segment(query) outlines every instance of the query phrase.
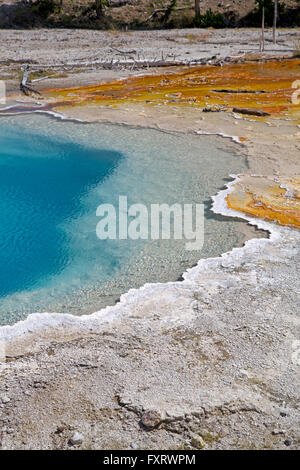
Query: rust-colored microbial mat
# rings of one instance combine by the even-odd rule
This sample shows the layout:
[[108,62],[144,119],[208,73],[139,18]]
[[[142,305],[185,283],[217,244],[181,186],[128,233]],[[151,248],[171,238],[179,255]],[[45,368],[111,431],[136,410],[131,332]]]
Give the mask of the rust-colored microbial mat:
[[298,176],[290,179],[286,178],[279,178],[275,181],[271,179],[259,177],[250,177],[243,177],[234,187],[234,191],[227,196],[227,202],[229,207],[253,216],[263,218],[267,220],[274,221],[282,225],[286,225],[300,229],[300,177]]
[[292,96],[295,91],[292,87],[294,81],[300,79],[300,59],[289,60],[235,64],[220,66],[208,66],[177,68],[159,75],[148,75],[133,77],[117,81],[84,87],[76,87],[65,89],[51,89],[45,91],[47,97],[52,97],[55,101],[54,107],[61,107],[79,105],[97,105],[118,107],[127,103],[141,103],[149,105],[186,105],[203,107],[216,105],[228,107],[240,107],[264,110],[269,113],[286,114],[291,110],[300,110],[300,106],[292,103]]
[[[84,87],[75,87],[67,89],[56,89],[46,90],[46,97],[52,98],[50,107],[62,109],[71,106],[102,106],[120,109],[129,104],[134,104],[152,107],[163,106],[199,107],[199,108],[219,106],[229,110],[233,108],[244,108],[262,111],[286,119],[292,119],[295,125],[300,123],[300,91],[298,96],[298,83],[300,88],[300,59],[286,59],[215,66],[211,65],[196,67],[173,68],[161,74],[138,76],[108,83]],[[283,179],[275,181],[268,178],[246,177],[235,186],[235,190],[228,196],[227,201],[230,208],[285,225],[300,228],[299,198],[300,178]],[[266,118],[254,117],[259,120]]]

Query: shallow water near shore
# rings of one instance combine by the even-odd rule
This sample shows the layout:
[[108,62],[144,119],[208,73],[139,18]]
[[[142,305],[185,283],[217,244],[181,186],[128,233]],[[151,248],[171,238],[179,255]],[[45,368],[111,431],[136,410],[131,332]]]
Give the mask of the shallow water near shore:
[[[75,314],[91,313],[115,302],[124,292],[149,282],[166,282],[178,279],[183,272],[202,258],[219,255],[246,241],[245,222],[217,216],[210,210],[210,197],[222,188],[229,174],[244,172],[247,167],[246,159],[236,151],[235,145],[215,137],[172,134],[149,129],[140,129],[108,124],[88,124],[57,120],[41,113],[0,118],[0,193],[1,197],[0,228],[0,324],[11,324],[34,312],[69,312]],[[128,204],[141,203],[148,207],[154,203],[205,203],[205,236],[203,250],[186,252],[184,240],[99,240],[96,235],[96,226],[99,220],[95,211],[101,203],[111,203],[117,208],[120,195],[127,195]]]

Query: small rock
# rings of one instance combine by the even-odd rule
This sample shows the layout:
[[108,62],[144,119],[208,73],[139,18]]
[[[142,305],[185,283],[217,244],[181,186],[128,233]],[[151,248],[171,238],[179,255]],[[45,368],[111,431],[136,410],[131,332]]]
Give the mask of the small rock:
[[249,115],[256,116],[270,116],[270,114],[262,110],[256,109],[238,108],[233,108],[233,112],[236,113]]
[[135,450],[139,449],[139,445],[137,443],[133,442],[130,444],[130,447]]
[[191,443],[192,446],[198,449],[203,449],[205,446],[205,442],[201,436],[200,436],[197,435],[192,438]]
[[274,435],[285,434],[286,431],[285,430],[275,429],[272,431],[273,436]]
[[61,434],[66,428],[63,426],[58,426],[55,432],[55,434]]
[[9,402],[10,402],[10,398],[8,396],[4,395],[1,397],[1,400],[4,405],[5,404]]
[[82,444],[83,440],[83,435],[76,431],[71,437],[69,440],[69,444],[74,445],[78,445]]
[[284,409],[280,409],[280,416],[282,417],[286,417],[288,414],[286,410]]
[[287,447],[291,445],[292,443],[292,441],[288,439],[284,441],[284,443]]
[[153,410],[149,410],[144,413],[141,419],[141,422],[144,427],[148,429],[153,429],[159,425],[161,423],[162,419],[161,414],[158,412]]

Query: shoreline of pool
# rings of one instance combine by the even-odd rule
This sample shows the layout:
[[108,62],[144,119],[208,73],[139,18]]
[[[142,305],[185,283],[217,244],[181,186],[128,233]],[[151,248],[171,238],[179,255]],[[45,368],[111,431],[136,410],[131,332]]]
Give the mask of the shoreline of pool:
[[[226,202],[226,198],[240,179],[238,175],[229,175],[234,179],[226,185],[226,189],[220,190],[212,199],[213,203],[212,210],[215,214],[232,217],[237,217],[247,221],[248,224],[253,225],[269,234],[267,238],[249,238],[242,247],[236,247],[218,257],[200,259],[196,266],[187,269],[182,275],[183,281],[171,281],[163,283],[148,283],[136,289],[134,288],[121,295],[119,302],[113,306],[109,306],[90,314],[78,316],[67,313],[46,312],[34,313],[28,315],[26,319],[19,321],[12,325],[8,325],[0,326],[0,341],[11,341],[18,340],[20,336],[30,333],[31,337],[33,333],[38,336],[42,330],[59,328],[91,330],[100,327],[105,329],[106,325],[119,320],[126,320],[126,315],[123,311],[129,312],[131,302],[142,301],[146,290],[146,295],[155,295],[156,290],[160,291],[169,286],[178,286],[189,289],[193,283],[193,279],[197,277],[198,271],[204,270],[213,263],[219,264],[224,259],[228,258],[240,260],[252,249],[255,251],[263,247],[267,244],[279,241],[284,230],[293,230],[256,218],[247,216],[246,214],[228,208]],[[185,318],[177,318],[179,322]]]
[[[63,314],[33,314],[24,321],[12,326],[0,327],[0,346],[5,344],[5,357],[0,366],[2,377],[0,392],[8,394],[10,401],[3,407],[15,430],[14,434],[4,434],[3,448],[29,447],[42,448],[68,448],[68,440],[75,428],[84,435],[83,448],[129,448],[134,441],[142,448],[192,449],[195,436],[203,436],[203,447],[222,449],[285,449],[287,438],[291,449],[299,448],[299,337],[299,277],[300,234],[299,230],[228,208],[228,198],[235,193],[258,195],[258,205],[269,203],[277,213],[277,197],[272,199],[266,189],[271,188],[284,199],[289,190],[289,180],[299,173],[298,122],[289,117],[270,117],[256,121],[246,116],[239,120],[231,112],[203,113],[198,109],[145,108],[137,104],[125,108],[105,111],[101,108],[83,106],[58,110],[72,118],[91,121],[113,122],[119,124],[148,126],[168,132],[182,132],[186,134],[209,133],[235,137],[241,141],[235,144],[246,156],[249,168],[245,175],[239,175],[213,198],[213,209],[216,213],[240,218],[269,233],[269,238],[249,239],[243,247],[234,248],[218,257],[204,259],[184,273],[184,281],[145,285],[125,293],[116,305],[82,317]],[[155,411],[161,423],[153,431],[144,433],[140,426],[142,417],[147,410]],[[31,430],[30,419],[36,424],[35,433]],[[292,208],[297,209],[297,191]],[[63,429],[57,438],[57,428]]]

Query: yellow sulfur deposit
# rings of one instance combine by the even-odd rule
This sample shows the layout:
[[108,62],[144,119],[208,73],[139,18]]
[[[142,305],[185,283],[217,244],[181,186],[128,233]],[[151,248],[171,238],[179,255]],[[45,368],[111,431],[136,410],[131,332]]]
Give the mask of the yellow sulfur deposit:
[[295,91],[292,87],[293,82],[300,78],[300,59],[288,60],[234,64],[219,66],[208,65],[195,67],[177,67],[162,74],[131,77],[126,79],[84,87],[76,87],[65,89],[54,89],[46,90],[46,96],[53,98],[55,102],[54,107],[81,105],[98,105],[118,107],[130,103],[141,103],[149,105],[174,105],[203,107],[216,105],[220,106],[259,109],[272,114],[288,114],[291,110],[300,111],[300,105],[292,104],[292,96]]
[[[120,109],[128,105],[141,104],[145,106],[172,106],[209,108],[215,106],[230,110],[235,107],[263,111],[274,116],[293,120],[294,124],[300,124],[300,91],[298,103],[293,98],[297,92],[297,79],[300,88],[300,59],[295,59],[240,63],[217,66],[209,65],[194,67],[179,67],[167,70],[162,74],[138,76],[117,81],[84,87],[77,87],[65,89],[52,89],[45,92],[47,97],[52,99],[48,106],[61,109],[70,106],[101,106]],[[282,178],[244,177],[235,187],[234,191],[227,197],[228,207],[255,216],[293,227],[300,227],[300,177]],[[266,117],[255,117],[250,119],[264,120]]]
[[227,196],[227,201],[229,208],[241,211],[252,216],[258,217],[277,222],[282,225],[286,225],[300,229],[300,177],[295,177],[290,179],[286,178],[279,178],[276,180],[269,178],[247,176],[242,178],[234,187],[234,191]]

